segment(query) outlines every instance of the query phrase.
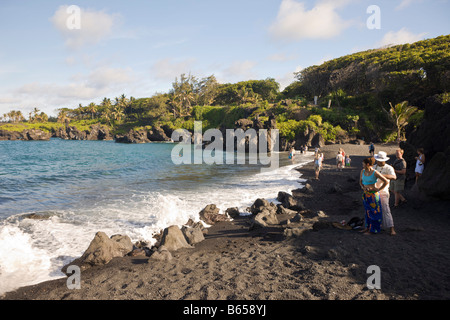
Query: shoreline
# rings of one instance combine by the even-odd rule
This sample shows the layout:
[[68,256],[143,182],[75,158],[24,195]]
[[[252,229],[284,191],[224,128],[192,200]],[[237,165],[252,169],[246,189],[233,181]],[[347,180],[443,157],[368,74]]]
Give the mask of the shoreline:
[[[450,267],[449,235],[447,231],[450,224],[447,202],[420,203],[410,198],[408,203],[392,211],[397,235],[391,237],[386,231],[378,235],[364,236],[353,230],[343,230],[332,226],[331,222],[348,221],[355,216],[364,217],[358,182],[362,159],[368,155],[368,145],[324,145],[324,168],[320,173],[319,180],[313,180],[314,174],[313,162],[309,162],[296,169],[313,189],[311,194],[303,193],[299,197],[310,214],[305,213],[302,221],[295,222],[295,214],[277,214],[279,224],[249,231],[252,216],[240,216],[229,222],[218,222],[209,228],[204,240],[190,249],[178,249],[172,253],[172,261],[157,261],[144,257],[131,257],[115,258],[103,266],[93,267],[81,272],[81,289],[67,290],[66,278],[56,279],[25,287],[4,294],[0,299],[9,300],[54,300],[69,299],[78,300],[117,299],[186,300],[352,300],[392,299],[399,300],[450,299],[450,282],[444,271]],[[371,265],[378,265],[382,271],[381,290],[370,290],[366,287],[367,269]],[[352,160],[351,168],[335,171],[335,155],[339,147],[343,147]],[[392,159],[396,145],[376,145],[376,152],[385,150]],[[307,230],[298,235],[286,235],[286,229]],[[405,191],[407,199],[411,189]]]

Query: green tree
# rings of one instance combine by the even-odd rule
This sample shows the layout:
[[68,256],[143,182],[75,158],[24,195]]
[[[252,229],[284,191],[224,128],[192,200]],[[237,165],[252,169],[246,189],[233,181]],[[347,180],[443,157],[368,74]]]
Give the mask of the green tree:
[[174,117],[191,115],[190,114],[192,107],[192,103],[198,99],[195,93],[196,81],[195,77],[189,74],[188,76],[181,74],[179,82],[177,77],[172,84],[172,88],[170,92],[172,96],[171,100],[171,104],[173,108]]
[[203,106],[208,105],[212,105],[217,97],[219,84],[216,79],[214,75],[202,79],[198,84],[196,90],[197,95],[198,93],[198,104]]
[[91,119],[95,119],[94,118],[97,111],[97,107],[95,103],[91,102],[88,106],[88,110],[91,114]]
[[407,124],[409,119],[412,115],[418,111],[418,108],[413,106],[409,106],[407,101],[399,103],[394,106],[390,103],[390,112],[391,119],[397,130],[397,142],[399,142],[401,138],[402,131]]
[[112,119],[114,124],[119,123],[121,122],[125,115],[123,111],[123,109],[121,105],[117,104],[115,106],[114,104],[111,114],[111,119]]
[[63,109],[59,109],[58,117],[57,118],[57,122],[65,124],[68,124],[70,122],[70,118],[69,118],[67,109],[61,108]]

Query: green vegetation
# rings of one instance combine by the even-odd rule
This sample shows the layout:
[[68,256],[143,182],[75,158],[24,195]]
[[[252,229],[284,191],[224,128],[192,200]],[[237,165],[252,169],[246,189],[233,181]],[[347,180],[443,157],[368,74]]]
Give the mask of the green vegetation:
[[[335,140],[346,136],[385,141],[391,141],[402,138],[406,127],[419,125],[423,115],[423,106],[427,97],[438,95],[443,103],[450,101],[450,35],[413,43],[356,53],[328,61],[318,66],[311,66],[295,74],[297,79],[281,92],[275,79],[253,80],[222,84],[218,83],[214,75],[199,79],[192,75],[183,74],[172,83],[172,89],[165,93],[157,93],[150,97],[138,99],[122,95],[111,100],[105,97],[100,104],[91,103],[86,106],[80,105],[76,108],[60,108],[57,118],[51,118],[36,108],[28,114],[28,121],[20,111],[14,110],[0,117],[1,129],[23,131],[19,128],[37,128],[46,131],[53,131],[62,126],[70,125],[85,130],[97,123],[109,126],[116,133],[124,133],[132,129],[151,128],[155,126],[171,129],[184,128],[192,131],[194,120],[203,120],[203,129],[216,128],[234,128],[236,121],[243,118],[254,120],[257,116],[260,121],[267,121],[270,115],[275,117],[282,138],[293,141],[298,134],[311,130],[321,133],[325,140]],[[317,105],[313,102],[317,96]]]

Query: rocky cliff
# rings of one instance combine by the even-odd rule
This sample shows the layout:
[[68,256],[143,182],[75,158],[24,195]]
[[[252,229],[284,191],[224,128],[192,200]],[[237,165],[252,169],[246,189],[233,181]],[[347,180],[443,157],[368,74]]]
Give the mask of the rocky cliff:
[[450,103],[441,104],[436,96],[427,99],[425,106],[425,111],[423,120],[419,127],[411,133],[407,141],[400,144],[400,147],[405,150],[404,157],[406,159],[408,167],[408,177],[413,181],[417,153],[416,152],[417,148],[424,148],[426,157],[425,168],[422,176],[418,181],[418,191],[422,197],[429,199],[443,199],[450,200]]

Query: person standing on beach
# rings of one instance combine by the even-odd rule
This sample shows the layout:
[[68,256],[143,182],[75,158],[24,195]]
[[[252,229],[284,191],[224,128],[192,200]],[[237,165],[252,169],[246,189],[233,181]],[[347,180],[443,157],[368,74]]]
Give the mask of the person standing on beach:
[[341,151],[338,151],[338,153],[336,157],[336,164],[337,166],[336,171],[340,170],[341,172],[342,170],[344,158]]
[[418,148],[420,149],[417,149],[418,156],[416,158],[415,156],[416,162],[415,173],[416,177],[416,181],[415,183],[417,184],[419,178],[422,174],[424,169],[425,158],[424,149],[422,148]]
[[[375,234],[381,232],[381,225],[383,217],[382,209],[379,192],[380,190],[385,188],[388,182],[387,179],[373,168],[375,161],[374,157],[368,157],[363,160],[363,169],[361,170],[359,183],[363,191],[363,201],[365,212],[365,229],[360,232],[367,234],[371,233]],[[383,184],[379,187],[374,186],[379,178]]]
[[369,152],[371,156],[374,156],[375,148],[374,144],[373,143],[372,141],[369,146]]
[[348,154],[345,156],[345,165],[346,167],[350,167],[351,163],[351,160]]
[[345,152],[343,148],[339,148],[339,151],[341,151],[342,157],[342,167],[346,166],[345,165]]
[[[396,180],[396,175],[393,167],[385,163],[391,158],[387,157],[387,152],[380,151],[374,156],[376,163],[374,169],[383,175],[388,181],[387,185],[379,191],[383,217],[383,222],[382,224],[384,228],[388,228],[390,231],[390,235],[396,235],[394,228],[394,224],[389,204],[389,200],[390,196],[389,191],[389,180]],[[382,181],[378,180],[376,186],[380,187]]]
[[319,174],[322,167],[323,155],[323,153],[317,152],[316,153],[314,159],[315,177],[316,180],[319,180]]
[[396,159],[393,164],[394,171],[397,177],[396,179],[391,181],[390,190],[394,193],[395,199],[394,204],[394,208],[396,208],[402,203],[406,203],[407,201],[401,193],[404,189],[406,177],[406,170],[407,166],[406,162],[403,158],[403,153],[404,153],[403,149],[396,149]]
[[292,159],[293,160],[295,152],[295,151],[294,147],[291,147],[290,150],[289,155],[289,159]]

